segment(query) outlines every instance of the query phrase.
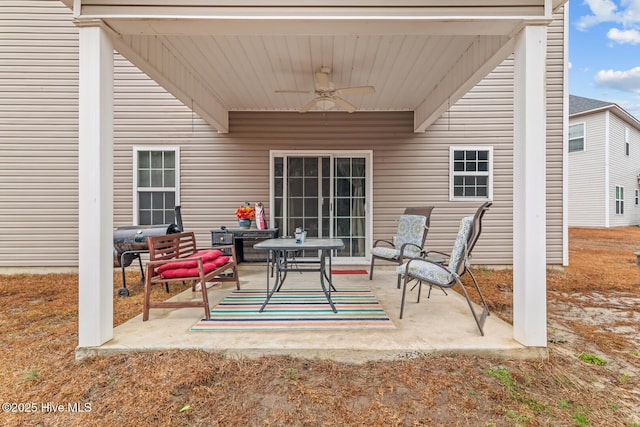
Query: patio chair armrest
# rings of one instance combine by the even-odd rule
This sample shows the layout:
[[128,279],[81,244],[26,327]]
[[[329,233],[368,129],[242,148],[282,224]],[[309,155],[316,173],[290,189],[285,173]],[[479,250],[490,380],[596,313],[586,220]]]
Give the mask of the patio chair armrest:
[[438,251],[430,250],[432,251],[422,251],[422,253],[425,257],[429,257],[432,254],[436,254],[441,255],[448,258],[451,255],[448,253],[446,253]]
[[436,265],[439,267],[443,268],[449,272],[450,272],[449,268],[447,266],[443,265],[440,263],[431,261],[426,259],[418,258],[412,258],[407,261],[405,265],[406,265],[404,275],[408,272],[410,264],[413,262],[423,262],[431,264]]
[[[401,246],[400,251],[400,253],[398,258],[399,262],[399,264],[403,264],[403,259],[405,256],[405,249],[408,247],[415,247],[421,254],[422,250],[423,249],[419,246],[411,243],[405,243]],[[412,259],[417,257],[411,257],[407,256],[408,259]]]
[[389,245],[393,248],[395,248],[395,246],[392,241],[391,241],[384,239],[379,239],[374,242],[373,247],[375,247],[379,244],[377,243],[385,243]]
[[445,265],[450,257],[450,254],[438,251],[422,251],[421,258],[426,261],[433,263],[437,263],[441,265]]

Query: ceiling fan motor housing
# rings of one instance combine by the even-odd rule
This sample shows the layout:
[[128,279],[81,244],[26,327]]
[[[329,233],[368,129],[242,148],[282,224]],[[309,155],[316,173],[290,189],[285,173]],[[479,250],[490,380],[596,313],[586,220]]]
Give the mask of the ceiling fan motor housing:
[[316,97],[303,106],[299,111],[306,112],[315,106],[319,107],[324,111],[338,106],[350,113],[356,110],[356,106],[337,95],[348,94],[366,94],[375,92],[374,86],[361,86],[340,88],[336,88],[333,82],[329,81],[329,75],[331,71],[330,67],[322,66],[319,71],[315,73],[316,80],[315,89],[312,91],[290,90],[276,90],[277,93],[308,93],[315,94]]

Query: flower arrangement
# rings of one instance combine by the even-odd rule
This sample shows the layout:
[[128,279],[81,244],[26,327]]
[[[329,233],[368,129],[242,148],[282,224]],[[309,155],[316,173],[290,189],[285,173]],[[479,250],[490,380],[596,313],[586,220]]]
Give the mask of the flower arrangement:
[[244,202],[246,203],[242,206],[236,209],[235,213],[237,218],[240,219],[254,219],[255,217],[255,210],[248,202]]

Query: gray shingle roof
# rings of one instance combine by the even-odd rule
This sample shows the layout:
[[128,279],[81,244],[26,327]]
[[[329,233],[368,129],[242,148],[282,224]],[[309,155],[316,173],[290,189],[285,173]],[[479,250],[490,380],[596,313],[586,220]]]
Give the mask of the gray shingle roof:
[[569,104],[569,115],[571,115],[587,111],[603,108],[604,107],[613,106],[617,105],[615,103],[597,100],[578,96],[570,95]]

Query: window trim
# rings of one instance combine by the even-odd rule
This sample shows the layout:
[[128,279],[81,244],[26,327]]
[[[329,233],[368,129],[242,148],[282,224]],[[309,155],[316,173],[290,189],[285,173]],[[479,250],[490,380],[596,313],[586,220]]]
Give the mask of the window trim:
[[628,127],[625,127],[625,142],[624,140],[625,146],[625,154],[628,158],[630,155],[630,132]]
[[634,191],[634,204],[637,208],[640,204],[640,190],[636,188]]
[[[494,146],[449,146],[449,201],[493,201],[494,174]],[[488,151],[488,172],[454,172],[454,153],[458,151]],[[485,176],[488,178],[487,191],[487,197],[462,197],[454,195],[454,177],[461,176]]]
[[[579,122],[577,123],[569,124],[567,137],[567,147],[568,153],[585,152],[587,143],[586,138],[586,122]],[[582,142],[583,140],[582,149],[580,150],[572,150],[570,149],[571,143],[570,133],[570,129],[575,126],[580,126],[578,125],[582,126]],[[576,139],[578,138],[573,138]]]
[[138,153],[141,151],[173,151],[175,154],[175,180],[176,186],[163,188],[166,191],[174,191],[175,195],[174,197],[176,206],[180,206],[180,174],[180,146],[160,146],[156,145],[148,146],[132,146],[132,198],[133,202],[132,215],[132,224],[139,225],[139,217],[138,194],[139,190],[138,183]]
[[[615,214],[618,215],[624,215],[624,188],[625,187],[616,185],[615,188]],[[620,189],[621,198],[618,197],[619,191],[618,193],[618,189]]]

